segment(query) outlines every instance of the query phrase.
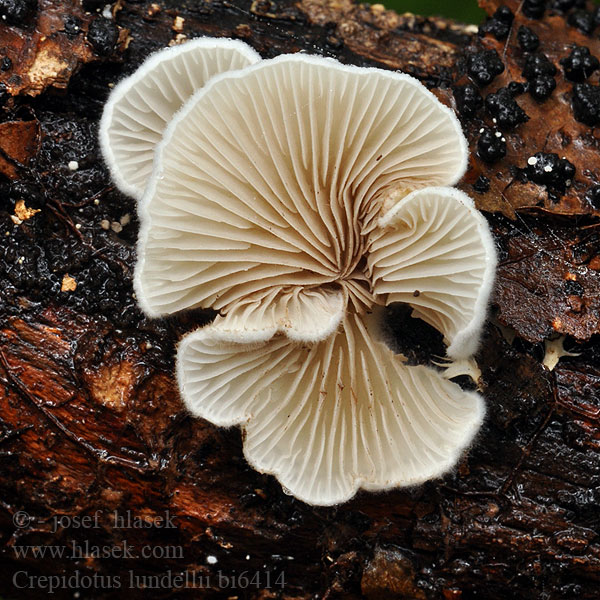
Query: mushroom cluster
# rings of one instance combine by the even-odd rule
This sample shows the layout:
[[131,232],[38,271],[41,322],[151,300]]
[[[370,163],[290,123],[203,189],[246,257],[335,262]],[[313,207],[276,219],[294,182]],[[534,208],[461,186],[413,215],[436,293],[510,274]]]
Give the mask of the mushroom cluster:
[[202,39],[154,54],[137,72],[116,87],[105,108],[99,135],[105,158],[118,187],[138,199],[141,227],[134,284],[139,304],[150,318],[201,307],[220,311],[213,323],[187,334],[178,346],[177,377],[183,399],[189,411],[218,425],[243,427],[245,458],[257,470],[275,475],[291,494],[311,504],[330,505],[349,500],[359,488],[378,490],[421,483],[452,468],[481,425],[485,408],[480,394],[463,390],[435,368],[409,365],[389,347],[381,320],[386,304],[409,303],[414,314],[443,333],[450,359],[470,358],[478,343],[495,270],[495,251],[487,223],[465,194],[452,187],[465,172],[469,150],[457,118],[413,77],[384,70],[347,66],[330,59],[297,53],[262,61],[247,45],[229,40]]

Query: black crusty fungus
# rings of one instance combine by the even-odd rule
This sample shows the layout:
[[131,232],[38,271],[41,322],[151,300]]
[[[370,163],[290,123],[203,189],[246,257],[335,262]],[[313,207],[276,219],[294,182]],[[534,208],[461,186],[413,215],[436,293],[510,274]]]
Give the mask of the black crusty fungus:
[[119,34],[117,26],[110,20],[99,17],[94,20],[90,23],[87,35],[87,39],[97,54],[101,56],[106,56],[111,54],[117,42]]
[[536,50],[539,46],[539,38],[533,30],[526,26],[521,25],[517,32],[517,39],[521,49],[528,52],[532,52]]
[[79,34],[81,30],[81,25],[82,23],[80,19],[71,15],[67,15],[64,19],[64,31],[70,36],[75,36]]
[[570,14],[567,20],[569,25],[576,28],[583,33],[587,35],[591,35],[596,25],[594,14],[585,10],[576,10]]
[[573,88],[573,93],[572,102],[575,118],[579,121],[590,126],[597,126],[600,122],[600,87],[586,83],[576,83]]
[[533,182],[563,193],[570,184],[575,175],[576,169],[574,165],[565,158],[560,158],[556,153],[550,153],[538,152],[528,159],[526,170],[527,177]]
[[575,46],[572,50],[569,56],[560,60],[560,64],[562,65],[566,78],[575,82],[581,82],[588,78],[592,73],[600,67],[600,61],[594,56],[590,54],[589,48],[580,46]]
[[585,7],[585,2],[581,2],[581,0],[552,0],[550,7],[555,10],[565,13],[572,9],[574,6],[581,7]]
[[12,61],[9,57],[5,56],[0,61],[0,70],[4,72],[5,72],[11,69],[13,65],[12,66]]
[[510,90],[505,87],[498,90],[494,93],[488,95],[485,100],[486,109],[491,116],[496,119],[498,126],[505,128],[511,128],[527,121],[529,118],[522,108],[519,106]]
[[522,6],[522,11],[528,18],[537,19],[541,18],[543,16],[545,9],[546,0],[524,0]]
[[25,181],[17,181],[12,183],[9,194],[9,198],[13,206],[18,200],[24,200],[26,204],[29,208],[40,209],[44,207],[46,203],[46,197],[36,184]]
[[0,107],[4,106],[4,105],[10,96],[10,95],[7,90],[6,85],[2,82],[0,82]]
[[490,188],[490,179],[484,175],[480,175],[473,185],[474,191],[481,194],[488,192]]
[[522,94],[526,92],[529,86],[523,83],[512,81],[506,86],[510,94],[514,97]]
[[37,0],[0,0],[0,18],[10,24],[20,26],[24,25],[26,20],[34,11],[37,7]]
[[589,188],[586,193],[585,198],[592,208],[596,210],[600,210],[600,185],[596,185]]
[[469,83],[463,86],[457,86],[453,88],[453,92],[459,113],[466,117],[472,117],[483,105],[483,100],[478,90],[474,85]]
[[571,280],[566,280],[563,284],[563,289],[566,295],[573,295],[581,297],[583,296],[585,291],[583,287],[579,282]]
[[496,51],[492,50],[485,50],[471,54],[467,57],[467,69],[468,73],[476,83],[482,86],[488,85],[496,76],[503,72],[505,67]]
[[556,82],[554,78],[550,76],[540,76],[529,82],[528,92],[537,100],[542,101],[547,99],[552,93],[556,87]]
[[487,128],[484,129],[479,138],[477,144],[477,154],[482,160],[488,163],[492,163],[503,158],[506,154],[506,142],[500,133]]
[[542,53],[534,54],[527,57],[522,73],[529,83],[528,90],[533,97],[541,101],[549,97],[556,87],[556,83],[554,79],[557,70],[554,64]]
[[479,28],[480,33],[484,34],[488,33],[494,36],[498,40],[506,39],[510,30],[514,17],[512,11],[506,6],[500,6],[495,12],[491,18],[487,19],[485,23]]
[[105,0],[82,0],[82,6],[85,11],[89,12],[93,12],[98,11],[104,7],[106,3]]

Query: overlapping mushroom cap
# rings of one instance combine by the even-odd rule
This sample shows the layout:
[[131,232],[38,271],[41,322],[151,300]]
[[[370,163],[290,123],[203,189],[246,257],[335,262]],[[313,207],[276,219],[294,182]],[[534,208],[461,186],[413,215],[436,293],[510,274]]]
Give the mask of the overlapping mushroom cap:
[[395,302],[409,303],[415,314],[443,332],[451,358],[469,357],[477,345],[494,274],[495,254],[487,224],[467,196],[452,187],[465,171],[468,149],[456,117],[416,80],[404,74],[341,65],[330,59],[301,55],[286,55],[215,76],[190,98],[170,122],[156,151],[153,171],[140,206],[141,229],[135,283],[138,300],[148,316],[159,316],[197,307],[211,307],[221,312],[212,324],[188,334],[178,347],[177,374],[183,398],[190,411],[220,425],[239,425],[245,430],[244,449],[247,460],[261,472],[273,473],[292,494],[311,504],[331,505],[349,499],[358,488],[381,489],[422,482],[451,469],[478,429],[485,411],[479,394],[465,391],[430,367],[410,367],[380,339],[381,306]]

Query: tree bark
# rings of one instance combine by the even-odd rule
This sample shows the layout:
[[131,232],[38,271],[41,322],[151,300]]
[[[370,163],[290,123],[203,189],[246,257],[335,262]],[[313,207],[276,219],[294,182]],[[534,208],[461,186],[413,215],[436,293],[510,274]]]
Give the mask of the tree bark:
[[[522,76],[526,55],[516,42],[518,25],[525,24],[539,33],[541,48],[555,64],[570,52],[570,44],[587,45],[600,57],[599,42],[568,24],[569,15],[547,13],[541,21],[525,17],[518,2],[508,2],[516,16],[507,40],[476,36],[472,27],[333,0],[223,0],[155,3],[121,1],[111,6],[111,19],[100,16],[104,2],[43,1],[0,23],[0,174],[0,465],[1,586],[3,599],[46,597],[52,585],[55,598],[143,598],[415,598],[420,599],[597,598],[600,585],[600,429],[600,297],[598,208],[589,192],[600,172],[594,128],[576,121],[571,106],[572,85],[557,73],[558,88],[545,103],[519,95],[530,121],[504,132],[508,153],[496,163],[485,163],[477,155],[481,127],[498,127],[482,106],[462,119],[472,150],[470,169],[461,185],[489,218],[501,255],[492,313],[477,359],[488,413],[482,433],[453,473],[422,486],[380,494],[361,493],[352,501],[336,508],[314,508],[285,495],[276,480],[253,471],[244,461],[238,429],[223,430],[185,414],[173,375],[174,346],[183,334],[211,317],[200,312],[162,320],[146,320],[137,309],[131,285],[137,231],[136,204],[113,189],[96,143],[97,122],[110,87],[156,49],[202,35],[242,38],[266,57],[299,50],[326,55],[352,64],[402,70],[422,80],[440,99],[456,109],[455,88],[470,82],[469,57],[483,50],[497,49],[505,71],[480,91],[484,97]],[[566,155],[578,171],[565,191],[538,181],[527,168],[527,158],[537,151]],[[389,315],[400,341],[415,339],[425,326],[399,312]],[[429,362],[442,351],[434,344],[406,348],[411,360]],[[562,356],[554,366],[544,341],[557,336],[559,353],[563,343],[577,356]],[[480,175],[489,178],[489,190],[482,191]]]

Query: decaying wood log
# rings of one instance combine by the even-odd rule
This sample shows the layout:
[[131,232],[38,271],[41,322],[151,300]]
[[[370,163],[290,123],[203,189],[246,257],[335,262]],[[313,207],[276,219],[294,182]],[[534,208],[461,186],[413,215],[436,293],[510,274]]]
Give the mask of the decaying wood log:
[[[600,158],[593,114],[573,113],[574,82],[565,79],[559,60],[568,56],[574,44],[588,47],[600,58],[597,23],[591,8],[560,1],[538,19],[545,2],[507,0],[515,21],[500,11],[478,37],[475,28],[353,4],[350,0],[192,0],[188,3],[121,1],[107,9],[98,0],[15,0],[0,3],[0,192],[0,520],[1,526],[0,593],[4,599],[46,597],[52,585],[55,598],[415,598],[420,599],[597,598],[600,588],[600,275],[599,198]],[[343,62],[401,70],[418,77],[448,104],[459,110],[472,148],[471,168],[461,185],[488,215],[500,250],[500,266],[492,316],[477,360],[489,413],[482,433],[454,473],[423,486],[378,495],[363,493],[345,506],[317,510],[285,495],[275,480],[249,469],[243,458],[239,431],[219,429],[185,414],[173,377],[174,346],[181,335],[211,318],[204,312],[151,322],[137,310],[131,284],[137,226],[134,203],[114,190],[99,156],[95,133],[104,100],[117,79],[134,70],[150,51],[200,35],[229,36],[245,40],[266,57],[302,50],[338,58]],[[444,351],[423,325],[399,311],[390,313],[390,323],[414,361],[429,361]],[[530,50],[517,40],[521,24],[539,36],[539,49],[559,69],[554,76],[535,65],[523,76]],[[540,151],[575,167],[568,180],[545,178],[527,160]],[[505,145],[505,154],[480,138],[488,131]],[[504,71],[486,82],[485,70],[494,72],[492,49]],[[550,361],[550,350],[565,347],[574,355]],[[542,96],[550,76],[558,85],[546,99],[532,95]],[[596,87],[584,89],[591,113]],[[494,0],[485,1],[490,16],[499,6]],[[519,122],[515,102],[529,118]],[[598,70],[586,82],[597,85]]]

